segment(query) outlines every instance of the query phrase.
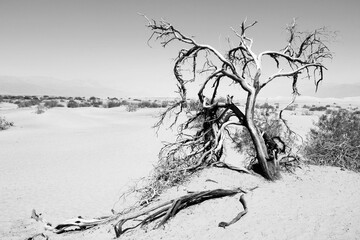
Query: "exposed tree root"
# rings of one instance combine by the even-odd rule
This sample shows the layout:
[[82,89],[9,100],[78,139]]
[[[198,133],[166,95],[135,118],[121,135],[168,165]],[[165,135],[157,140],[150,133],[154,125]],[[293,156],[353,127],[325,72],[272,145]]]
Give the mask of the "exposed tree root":
[[[181,210],[188,207],[202,202],[211,199],[219,198],[227,196],[232,196],[238,193],[247,193],[247,191],[240,188],[236,188],[231,190],[219,189],[211,190],[192,193],[170,201],[163,203],[159,205],[146,210],[142,211],[131,216],[120,219],[114,226],[116,237],[120,237],[124,233],[128,231],[147,224],[153,221],[162,217],[161,221],[154,227],[157,228],[163,225],[172,217]],[[129,221],[129,220],[140,221],[140,222],[126,228],[123,227],[125,223]],[[245,200],[241,196],[240,200],[247,212]],[[236,221],[235,218],[230,224],[235,222],[240,219],[239,214]],[[140,217],[145,217],[141,220],[137,219]]]
[[[81,217],[67,220],[62,223],[57,225],[54,227],[41,216],[41,214],[37,214],[33,209],[31,218],[35,219],[35,220],[44,224],[46,230],[51,231],[58,234],[70,231],[81,231],[106,223],[116,220],[118,221],[114,226],[115,234],[117,238],[127,231],[143,226],[160,218],[163,218],[156,224],[155,229],[165,224],[169,219],[177,214],[181,210],[193,205],[198,204],[210,199],[221,198],[227,196],[232,196],[239,193],[247,193],[257,188],[255,187],[247,190],[244,190],[240,188],[228,189],[219,189],[196,192],[193,192],[186,195],[149,208],[122,218],[118,220],[121,215],[122,214],[116,214],[104,217],[91,219],[84,219]],[[236,222],[247,213],[248,209],[244,198],[244,194],[242,194],[239,200],[245,209],[232,220],[228,223],[224,222],[219,223],[219,227],[226,227]],[[41,233],[26,239],[34,240],[37,237],[41,237],[48,238],[45,234]],[[124,224],[130,221],[134,221],[128,227],[124,228]]]
[[248,210],[246,202],[244,198],[244,194],[241,195],[239,200],[242,205],[243,205],[244,211],[241,211],[234,219],[229,222],[220,222],[218,226],[221,227],[225,228],[226,227],[231,225],[235,223],[239,220],[246,214],[247,214]]
[[226,168],[230,170],[237,171],[237,172],[251,174],[251,173],[248,169],[234,166],[229,164],[227,164],[223,162],[218,161],[218,162],[213,163],[212,166],[220,168]]

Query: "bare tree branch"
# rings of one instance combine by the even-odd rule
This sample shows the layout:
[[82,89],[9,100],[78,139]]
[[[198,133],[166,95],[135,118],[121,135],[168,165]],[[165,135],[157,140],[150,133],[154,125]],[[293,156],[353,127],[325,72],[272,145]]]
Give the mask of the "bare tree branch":
[[[225,136],[229,133],[228,126],[239,126],[247,128],[249,132],[257,153],[257,157],[265,178],[272,180],[279,178],[278,164],[274,158],[270,155],[259,127],[255,124],[254,115],[255,105],[258,95],[262,89],[274,80],[283,77],[291,79],[294,98],[299,94],[297,86],[302,74],[307,78],[313,78],[317,90],[319,84],[324,78],[324,60],[332,58],[332,54],[326,44],[326,38],[331,35],[323,28],[310,32],[298,32],[295,19],[287,28],[289,36],[285,48],[278,51],[267,50],[257,55],[252,49],[253,39],[246,35],[248,30],[256,25],[256,21],[247,25],[246,20],[241,23],[239,30],[231,28],[239,43],[233,47],[228,38],[230,49],[223,54],[210,45],[197,43],[194,38],[184,34],[171,24],[163,19],[159,21],[151,20],[143,15],[147,21],[147,26],[152,32],[150,39],[158,40],[163,47],[167,47],[171,43],[176,41],[184,44],[185,48],[180,50],[174,64],[173,72],[178,84],[178,92],[180,96],[180,100],[174,103],[164,112],[156,126],[163,125],[165,116],[171,113],[175,114],[175,119],[171,126],[175,125],[181,113],[186,113],[188,118],[179,128],[177,143],[165,145],[162,158],[180,163],[176,166],[182,171],[191,171],[206,166],[220,160],[222,154]],[[226,103],[217,99],[225,79],[230,79],[232,83],[240,86],[247,96],[245,108],[241,109],[232,102],[232,97],[227,97]],[[195,78],[200,79],[201,83],[197,92],[198,103],[196,109],[190,109],[195,106],[188,103],[187,88],[194,82]],[[263,57],[270,57],[275,63],[279,70],[266,78],[262,77],[262,61]],[[184,134],[185,130],[191,130],[196,125],[197,131],[189,134],[193,137]],[[190,71],[192,75],[185,75],[185,71]],[[190,61],[191,69],[185,68]]]

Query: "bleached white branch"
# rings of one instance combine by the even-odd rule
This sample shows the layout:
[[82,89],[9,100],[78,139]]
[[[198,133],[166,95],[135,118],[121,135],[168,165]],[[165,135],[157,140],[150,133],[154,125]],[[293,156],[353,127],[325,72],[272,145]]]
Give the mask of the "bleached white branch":
[[326,69],[322,64],[317,63],[315,64],[307,64],[298,68],[295,70],[290,72],[282,73],[281,74],[281,70],[277,73],[269,77],[268,80],[263,83],[262,83],[260,87],[262,88],[275,79],[281,77],[288,77],[293,76],[297,74],[301,73],[302,70],[307,69],[311,67],[320,67]]

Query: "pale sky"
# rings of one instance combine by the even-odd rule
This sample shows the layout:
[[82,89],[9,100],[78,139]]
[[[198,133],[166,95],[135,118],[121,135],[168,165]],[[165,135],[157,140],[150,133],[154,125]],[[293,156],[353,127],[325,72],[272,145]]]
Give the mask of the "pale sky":
[[[180,29],[186,34],[195,36],[199,42],[209,44],[223,52],[227,49],[225,37],[233,35],[229,27],[238,27],[242,20],[247,17],[248,21],[258,20],[258,24],[247,34],[254,39],[254,51],[258,53],[264,50],[278,50],[284,46],[286,38],[285,28],[295,16],[300,29],[309,30],[325,26],[338,32],[337,40],[329,45],[334,54],[334,59],[326,64],[329,69],[325,74],[325,80],[323,84],[360,83],[357,72],[360,62],[360,0],[330,0],[274,1],[206,0],[117,0],[0,0],[0,76],[40,76],[70,80],[74,79],[99,82],[117,87],[125,91],[138,92],[145,95],[158,96],[174,96],[176,82],[172,73],[173,61],[181,45],[176,44],[164,49],[156,42],[151,42],[152,49],[146,44],[151,32],[145,27],[146,21],[136,13],[144,13],[150,18],[158,19],[162,17]],[[289,81],[285,79],[279,80],[272,88],[282,88],[290,94]],[[282,82],[287,82],[286,90],[283,86]]]

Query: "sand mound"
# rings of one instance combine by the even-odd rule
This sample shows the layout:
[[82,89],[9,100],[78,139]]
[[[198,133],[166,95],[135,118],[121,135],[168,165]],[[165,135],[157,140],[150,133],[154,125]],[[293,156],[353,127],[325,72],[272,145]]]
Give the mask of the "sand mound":
[[[240,221],[225,229],[217,227],[220,221],[229,221],[243,209],[238,200],[240,195],[207,201],[199,205],[193,206],[180,212],[162,228],[153,230],[150,226],[124,234],[120,239],[358,239],[360,235],[360,194],[359,190],[360,182],[360,175],[355,173],[331,167],[303,166],[302,169],[298,169],[295,174],[285,173],[282,180],[273,183],[267,182],[257,177],[245,174],[240,174],[224,169],[208,169],[196,176],[187,184],[181,187],[171,189],[161,197],[160,202],[183,195],[188,191],[196,191],[223,188],[241,187],[247,189],[257,186],[259,187],[245,196],[249,209],[249,213],[243,217]],[[113,239],[114,233],[111,226],[107,225],[81,233],[68,233],[64,235],[57,235],[49,234],[51,239]]]
[[[169,132],[158,138],[151,126],[155,121],[156,110],[142,110],[135,113],[127,113],[124,108],[104,109],[87,108],[83,109],[73,109],[61,108],[51,109],[40,115],[34,113],[34,109],[15,109],[11,106],[2,106],[0,113],[16,125],[0,134],[1,151],[0,164],[0,210],[1,214],[0,239],[24,239],[36,233],[44,232],[52,239],[97,239],[114,239],[114,232],[111,225],[97,227],[87,231],[57,235],[45,231],[41,224],[29,218],[33,208],[42,213],[47,220],[55,224],[80,215],[86,218],[98,217],[109,214],[125,183],[148,174],[156,161],[162,140],[171,140],[173,133]],[[241,174],[224,169],[207,169],[183,186],[171,189],[162,195],[159,202],[185,195],[187,191],[198,191],[225,188],[241,187],[246,189],[258,186],[256,190],[245,196],[250,212],[238,222],[225,229],[217,227],[219,222],[232,220],[242,209],[238,196],[207,201],[199,205],[191,207],[180,212],[161,229],[152,230],[151,226],[127,233],[120,239],[325,239],[360,239],[360,188],[360,175],[349,171],[342,171],[338,168],[309,166],[297,170],[295,174],[284,174],[283,179],[272,184],[252,175]],[[311,126],[313,118],[306,116],[288,115],[290,122],[304,136]],[[228,148],[226,162],[238,164],[240,157]]]

